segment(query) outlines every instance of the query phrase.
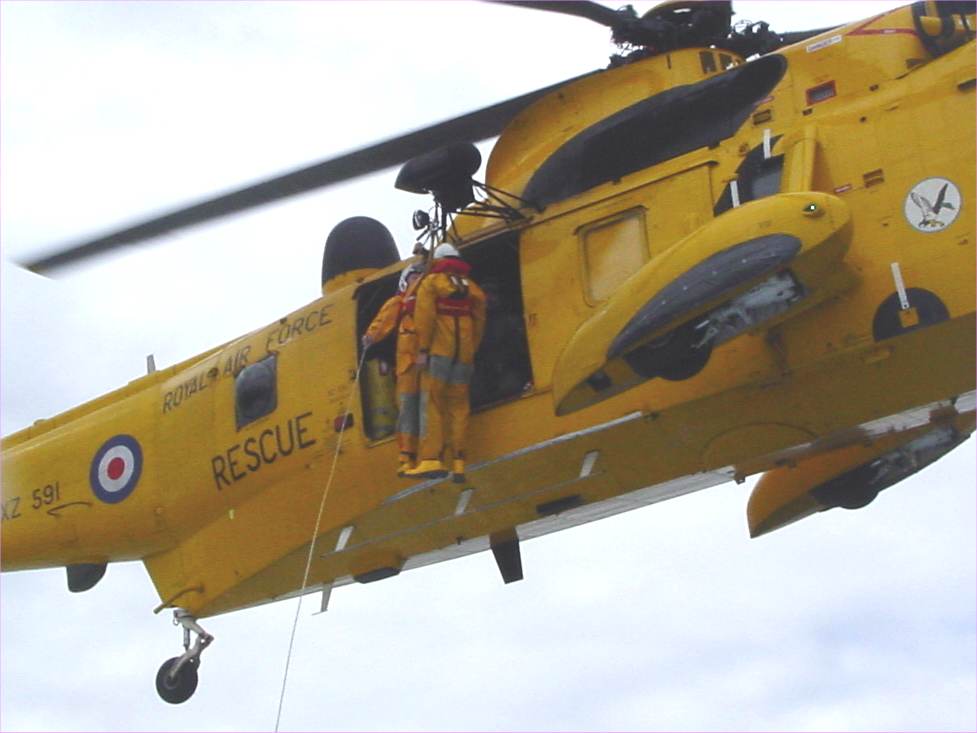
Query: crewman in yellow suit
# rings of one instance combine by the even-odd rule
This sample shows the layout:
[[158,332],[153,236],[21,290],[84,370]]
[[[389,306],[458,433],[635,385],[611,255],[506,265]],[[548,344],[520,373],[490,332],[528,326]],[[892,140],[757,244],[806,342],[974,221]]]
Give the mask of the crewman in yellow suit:
[[416,363],[421,370],[419,462],[415,468],[405,471],[403,475],[409,478],[440,478],[449,474],[444,462],[449,445],[453,453],[452,472],[456,481],[463,481],[465,469],[465,441],[469,412],[469,385],[474,369],[474,358],[484,332],[486,309],[485,293],[469,276],[471,267],[461,259],[455,247],[450,244],[441,244],[433,251],[433,265],[417,287],[414,320],[418,341]]
[[416,366],[417,340],[414,319],[417,286],[423,272],[423,265],[416,263],[404,268],[399,281],[398,292],[384,303],[362,337],[364,350],[387,337],[392,331],[397,330],[396,353],[396,393],[398,409],[397,428],[399,451],[398,476],[414,465],[416,460],[419,426],[419,401],[420,369]]

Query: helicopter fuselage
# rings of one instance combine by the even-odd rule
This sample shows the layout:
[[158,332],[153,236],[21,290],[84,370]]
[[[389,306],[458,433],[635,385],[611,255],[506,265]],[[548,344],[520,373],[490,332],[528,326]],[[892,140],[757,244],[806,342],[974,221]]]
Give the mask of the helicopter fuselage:
[[[791,466],[841,448],[901,436],[911,441],[942,424],[962,436],[974,431],[975,316],[973,42],[931,59],[915,34],[908,8],[832,31],[749,63],[715,48],[685,49],[594,74],[546,97],[512,120],[487,165],[490,184],[541,203],[515,223],[458,217],[452,236],[474,267],[474,278],[497,286],[496,330],[478,356],[488,370],[474,389],[467,481],[412,484],[394,476],[397,450],[388,421],[391,379],[377,359],[360,360],[359,335],[392,288],[403,263],[380,270],[350,272],[324,284],[324,296],[263,328],[10,436],[3,443],[3,570],[144,560],[163,602],[205,617],[298,593],[320,506],[324,506],[307,588],[374,580],[408,569],[528,538],[753,474]],[[737,260],[711,260],[734,247],[777,235],[787,243],[777,273],[789,272],[793,285],[757,268],[720,287],[718,272],[739,273]],[[629,324],[674,283],[703,292],[668,319]],[[681,365],[655,361],[681,325],[693,335]],[[710,276],[695,275],[710,260],[722,265]]]

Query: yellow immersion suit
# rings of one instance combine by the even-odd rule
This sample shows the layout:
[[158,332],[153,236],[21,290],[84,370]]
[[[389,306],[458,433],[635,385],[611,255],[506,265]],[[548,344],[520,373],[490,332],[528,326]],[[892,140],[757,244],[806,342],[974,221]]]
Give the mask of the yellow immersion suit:
[[416,293],[419,280],[408,285],[405,292],[396,294],[385,302],[367,329],[366,334],[373,344],[382,341],[397,327],[396,356],[396,393],[398,410],[397,433],[401,464],[413,463],[417,453],[419,417],[419,398],[420,372],[415,363],[417,351],[417,336],[414,319]]
[[456,460],[463,460],[469,411],[469,384],[474,368],[474,358],[484,331],[486,312],[486,298],[481,288],[468,277],[470,266],[462,260],[450,257],[435,261],[430,273],[423,278],[417,290],[414,322],[417,332],[419,352],[427,354],[427,364],[421,375],[419,460],[424,461],[446,461],[445,448],[451,446]]

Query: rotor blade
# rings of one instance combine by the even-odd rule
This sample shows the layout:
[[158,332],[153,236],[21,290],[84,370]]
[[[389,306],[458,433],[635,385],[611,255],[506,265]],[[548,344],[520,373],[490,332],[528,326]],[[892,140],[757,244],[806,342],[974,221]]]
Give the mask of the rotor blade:
[[456,142],[476,142],[497,135],[514,116],[541,97],[567,84],[597,72],[593,71],[510,99],[467,114],[366,147],[183,207],[114,232],[69,246],[25,263],[26,268],[37,273],[43,273],[123,246],[155,237],[165,233],[216,219],[286,198],[335,184],[401,164],[419,154]]
[[608,27],[613,28],[620,24],[621,16],[618,12],[595,2],[591,2],[584,0],[565,0],[557,2],[544,0],[536,2],[529,0],[491,0],[503,4],[571,15],[584,18]]

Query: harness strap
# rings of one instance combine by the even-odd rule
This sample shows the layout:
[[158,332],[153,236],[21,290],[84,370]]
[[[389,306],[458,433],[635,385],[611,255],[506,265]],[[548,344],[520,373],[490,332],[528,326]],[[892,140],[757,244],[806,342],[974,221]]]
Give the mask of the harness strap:
[[471,317],[473,308],[472,301],[470,297],[465,296],[460,298],[456,297],[440,297],[436,299],[436,311],[438,315],[457,317]]
[[412,295],[404,297],[401,299],[399,315],[401,319],[406,315],[413,315],[414,313],[416,302],[416,295]]

